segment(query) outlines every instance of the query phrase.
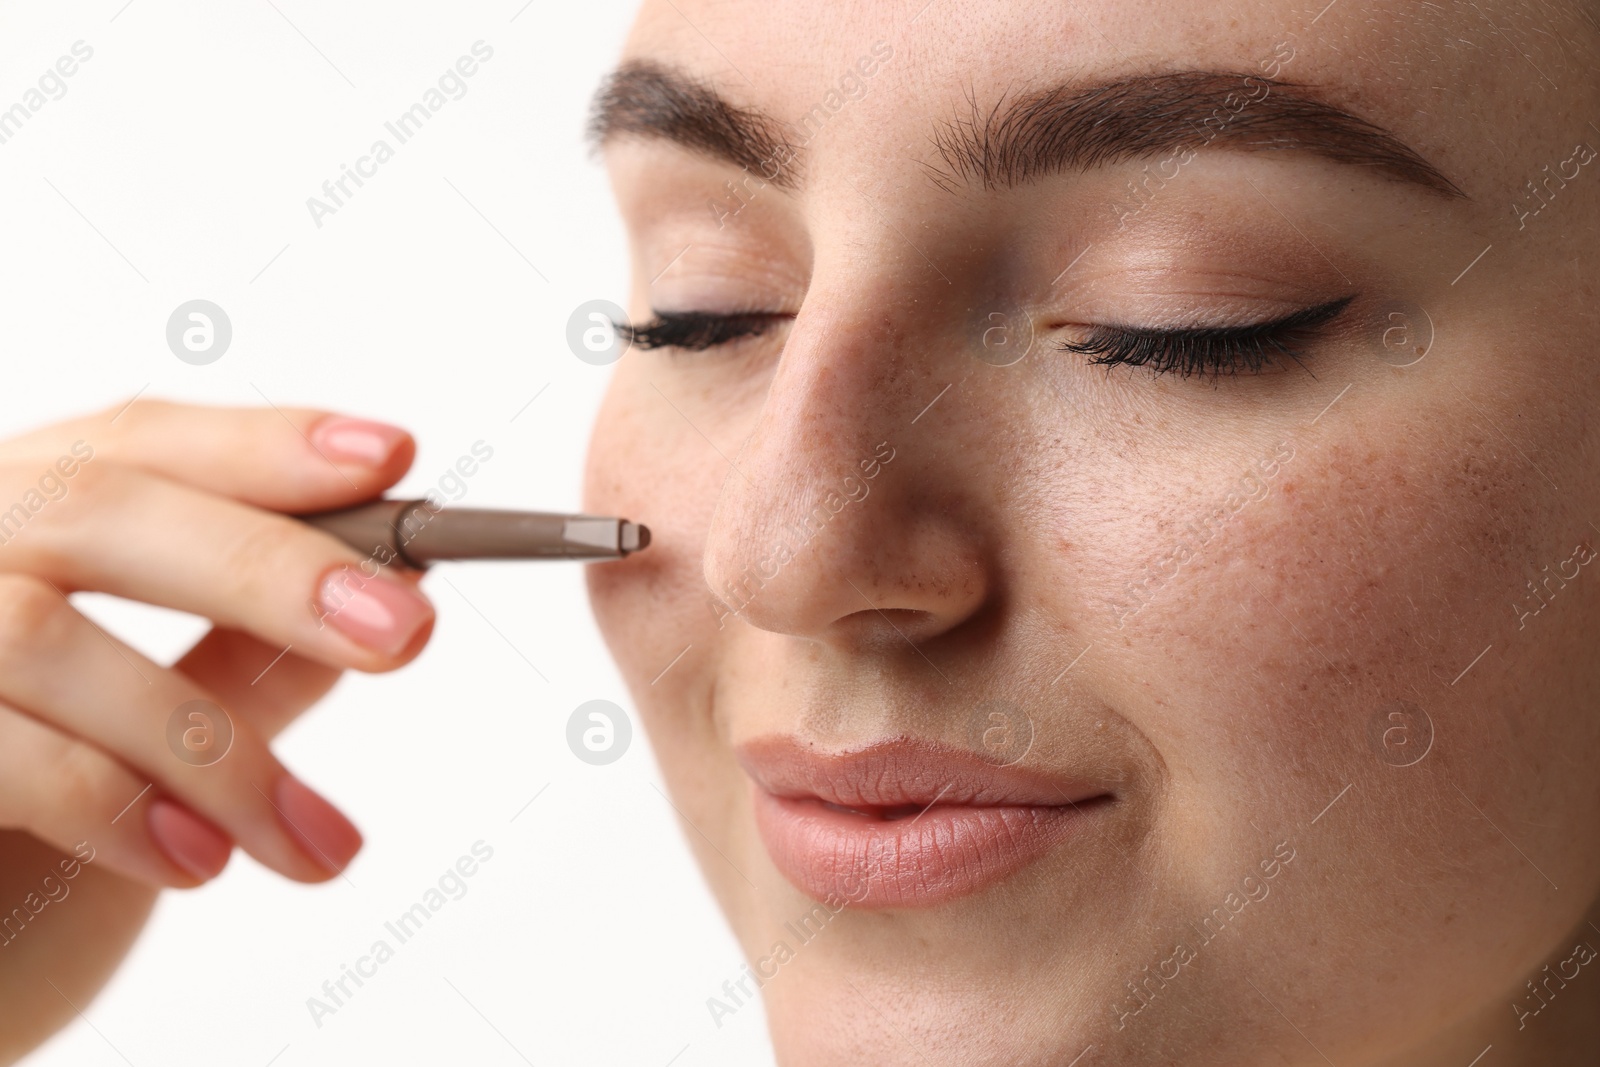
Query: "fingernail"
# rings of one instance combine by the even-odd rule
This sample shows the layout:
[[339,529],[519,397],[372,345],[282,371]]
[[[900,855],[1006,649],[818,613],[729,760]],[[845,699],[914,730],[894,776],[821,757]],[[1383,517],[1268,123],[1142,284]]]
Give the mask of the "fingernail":
[[222,871],[231,856],[233,843],[226,835],[182,806],[159,797],[150,804],[146,821],[153,839],[171,861],[201,881],[209,881]]
[[362,846],[364,840],[356,827],[331,804],[291,775],[285,775],[279,781],[275,790],[275,801],[279,816],[306,853],[331,872],[340,873]]
[[405,649],[421,628],[433,618],[434,610],[430,602],[410,585],[383,577],[368,578],[346,566],[328,572],[318,590],[320,616],[358,644],[386,655],[396,655]]
[[313,444],[331,460],[375,466],[381,466],[393,452],[396,446],[408,436],[404,430],[383,423],[343,416],[329,416],[318,422],[313,428],[309,436]]

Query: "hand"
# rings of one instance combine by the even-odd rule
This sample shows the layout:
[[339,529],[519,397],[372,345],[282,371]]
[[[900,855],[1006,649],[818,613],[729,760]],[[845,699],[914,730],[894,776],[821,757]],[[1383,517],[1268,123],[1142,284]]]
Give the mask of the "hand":
[[[269,751],[268,739],[330,688],[342,668],[388,671],[412,659],[432,632],[433,610],[410,578],[376,570],[347,546],[284,515],[344,506],[374,497],[404,474],[415,452],[403,431],[309,410],[217,409],[142,400],[0,443],[0,828],[23,831],[61,853],[152,886],[194,887],[221,872],[235,844],[288,878],[312,883],[334,877],[361,847],[361,835],[339,811],[292,775]],[[171,668],[151,661],[76,611],[66,596],[77,590],[101,591],[208,617],[216,627]],[[225,755],[208,765],[185,761],[169,742],[169,719],[192,700],[223,708],[234,735]]]

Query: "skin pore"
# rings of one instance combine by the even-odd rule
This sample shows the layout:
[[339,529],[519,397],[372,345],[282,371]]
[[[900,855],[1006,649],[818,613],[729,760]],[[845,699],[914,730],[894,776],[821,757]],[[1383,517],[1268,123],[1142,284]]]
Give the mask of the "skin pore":
[[[1212,1063],[1463,1064],[1588,1063],[1600,1041],[1600,971],[1577,945],[1600,947],[1600,718],[1596,718],[1600,495],[1594,434],[1600,91],[1594,10],[1577,4],[1153,3],[722,4],[650,0],[625,50],[634,93],[600,123],[606,161],[634,247],[633,323],[689,312],[749,316],[726,344],[632,348],[617,367],[590,449],[586,507],[648,522],[653,549],[588,574],[598,618],[636,697],[691,845],[749,959],[763,960],[821,896],[766,848],[740,751],[777,737],[835,755],[897,737],[969,746],[974,710],[997,701],[1032,721],[1024,767],[1093,784],[1102,797],[1066,842],[997,884],[952,897],[844,907],[761,988],[780,1063]],[[1145,84],[1113,149],[1082,147],[1136,76],[1212,73],[1177,84],[1228,114],[1210,136],[1138,138],[1187,108]],[[1243,361],[1184,374],[1091,363],[1114,352],[1170,360],[1172,330],[1195,352]],[[1014,102],[1055,119],[1003,152]],[[1238,330],[1320,308],[1324,317],[1253,341]],[[1394,758],[1389,727],[1403,720],[1425,756]],[[791,531],[822,506],[803,545]]]

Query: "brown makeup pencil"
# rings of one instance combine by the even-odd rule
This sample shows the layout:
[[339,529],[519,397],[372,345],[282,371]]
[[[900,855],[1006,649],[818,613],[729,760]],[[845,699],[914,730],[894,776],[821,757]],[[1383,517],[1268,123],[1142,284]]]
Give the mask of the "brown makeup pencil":
[[381,500],[355,507],[296,517],[385,562],[395,559],[417,569],[439,560],[596,560],[619,559],[650,545],[649,528],[620,518],[521,511],[438,507],[425,500]]

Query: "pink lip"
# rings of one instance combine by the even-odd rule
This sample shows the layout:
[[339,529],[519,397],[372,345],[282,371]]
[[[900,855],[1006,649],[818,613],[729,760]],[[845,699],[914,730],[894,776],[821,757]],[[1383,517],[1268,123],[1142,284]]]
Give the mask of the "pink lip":
[[930,907],[983,889],[1008,878],[1058,845],[1112,798],[1104,789],[1014,767],[1000,767],[969,751],[913,738],[893,739],[843,754],[821,754],[788,737],[767,737],[740,745],[736,756],[753,781],[756,824],[773,862],[790,882],[816,900],[840,900],[864,908]]

